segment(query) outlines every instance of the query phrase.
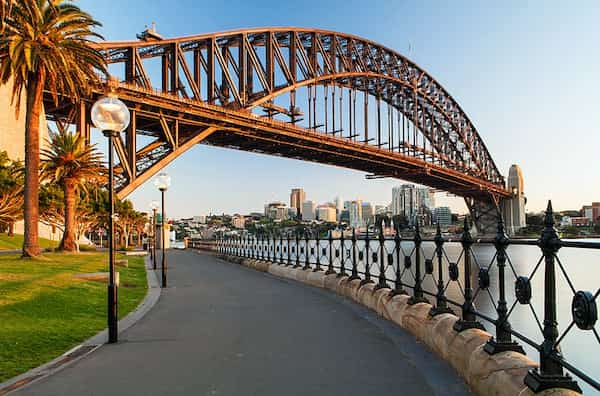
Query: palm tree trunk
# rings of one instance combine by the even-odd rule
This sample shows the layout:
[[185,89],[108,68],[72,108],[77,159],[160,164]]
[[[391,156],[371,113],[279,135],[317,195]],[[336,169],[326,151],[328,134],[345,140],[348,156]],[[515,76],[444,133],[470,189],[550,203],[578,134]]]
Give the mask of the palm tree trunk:
[[29,73],[28,79],[26,113],[25,150],[25,175],[24,198],[24,240],[22,252],[23,257],[33,257],[38,256],[41,252],[38,236],[39,208],[38,204],[39,194],[40,145],[40,121],[43,99],[43,93],[45,73],[41,70],[39,74]]
[[65,221],[65,228],[60,246],[60,249],[65,251],[76,252],[77,248],[75,234],[75,201],[76,197],[75,190],[75,180],[71,179],[65,179],[63,187],[64,195],[64,203],[65,211],[64,215]]

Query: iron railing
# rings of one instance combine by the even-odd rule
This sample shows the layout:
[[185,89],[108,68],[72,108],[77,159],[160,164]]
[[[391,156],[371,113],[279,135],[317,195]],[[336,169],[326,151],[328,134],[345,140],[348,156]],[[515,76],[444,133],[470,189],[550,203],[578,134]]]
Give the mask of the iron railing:
[[[453,330],[460,332],[473,328],[484,329],[483,321],[491,325],[493,336],[483,348],[489,355],[507,351],[526,352],[519,340],[527,349],[539,352],[539,369],[530,370],[524,381],[534,393],[551,388],[566,388],[581,392],[579,385],[569,374],[573,374],[595,390],[600,390],[598,379],[587,373],[592,367],[577,367],[561,353],[561,344],[566,336],[576,331],[592,333],[596,341],[586,346],[585,353],[595,355],[599,352],[600,338],[597,327],[597,299],[600,289],[593,292],[576,289],[558,253],[561,248],[591,249],[600,250],[600,242],[590,242],[561,240],[554,226],[554,214],[550,201],[545,216],[543,232],[537,240],[513,239],[508,237],[500,218],[495,238],[473,239],[469,222],[466,218],[461,239],[453,240],[443,237],[439,226],[434,238],[424,238],[418,226],[411,237],[403,237],[396,229],[391,237],[385,237],[382,227],[376,236],[367,232],[359,237],[355,230],[336,239],[330,235],[326,239],[312,238],[309,232],[251,236],[218,238],[215,242],[217,252],[221,254],[269,261],[277,264],[348,276],[352,279],[361,279],[361,284],[376,283],[375,289],[390,288],[390,294],[411,294],[409,305],[429,301],[433,306],[430,312],[432,316],[453,312],[452,306],[460,311]],[[557,307],[564,294],[557,294],[558,275],[565,279],[567,292],[572,293],[569,323],[561,333],[558,326]],[[511,259],[511,246],[537,246],[536,264],[525,270]],[[537,334],[531,335],[521,328],[513,328],[509,321],[518,306],[528,307],[531,312]],[[476,299],[489,296],[488,305],[492,310],[477,309]],[[483,258],[473,250],[482,246],[492,247],[491,254]],[[543,295],[543,301],[537,304],[532,303],[534,291]],[[514,296],[509,296],[509,277],[514,277],[513,290]],[[543,322],[537,312],[541,305],[543,309]],[[190,241],[191,248],[200,248],[196,241]],[[598,269],[588,268],[589,274],[597,273]],[[543,282],[532,283],[543,275]]]

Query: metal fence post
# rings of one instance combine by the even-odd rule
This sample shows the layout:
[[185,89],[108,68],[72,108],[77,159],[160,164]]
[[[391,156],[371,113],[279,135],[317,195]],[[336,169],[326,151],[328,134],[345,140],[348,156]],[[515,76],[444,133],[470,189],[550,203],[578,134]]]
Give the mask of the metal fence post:
[[333,251],[333,238],[331,230],[330,229],[328,238],[329,244],[329,253],[328,268],[326,272],[326,275],[333,274],[335,273],[335,271],[333,263],[334,258]]
[[417,218],[415,226],[415,232],[413,240],[414,241],[415,263],[415,283],[413,292],[413,296],[406,302],[410,305],[412,305],[423,302],[428,303],[428,300],[424,297],[423,292],[422,286],[421,267],[421,252],[422,238],[420,232],[420,226]]
[[279,264],[282,265],[284,264],[283,251],[283,234],[280,230],[280,234],[279,253]]
[[385,266],[385,261],[386,259],[384,253],[385,245],[384,247],[385,242],[384,231],[384,221],[382,218],[379,231],[380,258],[379,256],[379,272],[378,283],[375,288],[375,290],[388,287],[385,274],[386,267]]
[[551,201],[549,201],[545,215],[544,224],[544,229],[538,242],[544,257],[545,278],[544,285],[544,323],[543,333],[544,339],[540,351],[540,368],[529,371],[525,378],[524,382],[533,392],[537,393],[547,389],[556,388],[564,388],[573,390],[577,392],[582,392],[576,381],[563,371],[563,367],[557,360],[553,359],[553,355],[561,356],[560,349],[555,344],[559,336],[556,307],[556,289],[555,256],[560,248],[560,239],[554,227],[554,216]]
[[341,259],[340,264],[340,271],[337,277],[341,277],[346,275],[345,264],[345,258],[346,260],[345,252],[345,248],[344,231],[342,230],[341,229],[340,244]]
[[349,281],[360,279],[358,272],[357,264],[356,251],[356,241],[357,243],[356,235],[356,231],[353,227],[351,240],[352,242],[352,270],[351,275],[349,279]]
[[392,291],[392,295],[407,295],[408,293],[404,290],[402,280],[402,273],[400,269],[401,261],[400,262],[401,244],[401,238],[399,224],[396,224],[395,226],[394,247],[396,255],[396,266],[395,271],[394,290]]
[[369,235],[368,224],[367,226],[365,240],[365,252],[364,256],[365,258],[365,277],[366,278],[361,281],[361,286],[368,283],[372,283],[370,271],[369,252],[369,248],[370,240]]
[[305,231],[305,264],[303,268],[305,270],[309,270],[310,268],[310,251],[309,246],[310,242],[309,237],[309,231],[307,228]]
[[291,250],[290,237],[290,233],[288,230],[287,237],[287,265],[290,266],[291,264]]
[[295,249],[296,263],[294,267],[295,268],[300,268],[299,248],[299,234],[297,230],[296,229],[295,236]]
[[316,266],[314,270],[314,272],[322,271],[321,270],[321,266],[320,262],[321,262],[320,242],[319,236],[319,232],[317,229],[316,236],[316,245],[315,249],[316,255]]
[[441,232],[441,227],[438,221],[436,235],[434,240],[436,247],[436,253],[438,264],[438,276],[436,300],[436,306],[430,310],[430,315],[434,316],[445,313],[453,313],[453,311],[448,307],[447,303],[447,299],[445,295],[445,286],[443,276],[443,251],[444,239]]
[[474,310],[475,310],[473,303],[473,291],[471,285],[471,247],[474,242],[470,232],[469,218],[465,217],[463,235],[462,233],[461,242],[463,249],[464,277],[464,302],[462,306],[462,318],[455,322],[453,327],[455,331],[460,332],[469,329],[478,329],[485,330],[484,326],[477,320]]
[[511,333],[511,326],[508,320],[507,313],[508,313],[506,297],[505,270],[507,258],[506,249],[509,244],[509,239],[505,232],[504,224],[500,212],[497,213],[498,218],[497,233],[494,242],[497,254],[496,255],[497,259],[499,290],[499,298],[497,307],[496,338],[490,338],[483,349],[489,354],[494,354],[506,351],[513,351],[525,354],[524,350],[519,344],[512,340]]

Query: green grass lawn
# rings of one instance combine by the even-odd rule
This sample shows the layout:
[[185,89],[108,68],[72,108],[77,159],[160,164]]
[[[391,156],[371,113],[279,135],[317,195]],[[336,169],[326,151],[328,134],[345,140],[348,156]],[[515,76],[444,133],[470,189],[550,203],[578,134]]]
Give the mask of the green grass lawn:
[[[107,307],[106,283],[87,281],[74,278],[74,274],[107,271],[107,254],[97,253],[65,254],[49,253],[39,258],[24,260],[17,255],[0,256],[0,382],[24,372],[58,356],[106,327]],[[146,294],[147,286],[143,257],[128,257],[130,268],[116,267],[120,275],[119,302],[119,318],[123,317],[137,306]]]
[[[0,233],[0,250],[18,250],[22,249],[23,241],[23,235],[17,235],[9,236],[5,233]],[[42,248],[57,247],[59,242],[60,241],[51,241],[43,238],[39,238],[40,245]]]

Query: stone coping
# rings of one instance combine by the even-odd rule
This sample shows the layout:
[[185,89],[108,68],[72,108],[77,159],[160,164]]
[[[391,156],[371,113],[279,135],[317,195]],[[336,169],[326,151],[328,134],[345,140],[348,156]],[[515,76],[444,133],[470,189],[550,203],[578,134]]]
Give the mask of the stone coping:
[[[440,357],[450,363],[460,376],[464,379],[475,394],[482,396],[530,396],[535,394],[523,383],[528,370],[539,368],[539,364],[525,355],[510,351],[489,355],[483,348],[492,335],[488,332],[477,329],[470,329],[457,333],[453,328],[454,323],[459,319],[456,315],[448,313],[430,316],[431,304],[427,303],[408,304],[409,295],[392,295],[390,288],[377,288],[375,283],[361,284],[360,280],[334,274],[327,275],[322,271],[307,270],[265,261],[222,255],[218,255],[222,259],[280,277],[297,281],[315,287],[327,289],[352,300],[369,308],[412,334]],[[543,391],[537,395],[556,396],[576,396],[581,394],[565,389],[554,388]]]

